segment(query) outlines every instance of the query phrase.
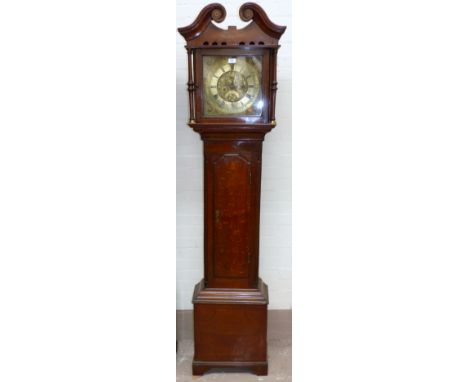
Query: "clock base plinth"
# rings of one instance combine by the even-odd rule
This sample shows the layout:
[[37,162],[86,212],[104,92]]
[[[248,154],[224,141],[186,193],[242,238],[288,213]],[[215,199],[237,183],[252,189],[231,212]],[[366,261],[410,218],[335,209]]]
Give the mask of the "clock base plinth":
[[193,298],[194,308],[194,340],[195,350],[193,362],[193,375],[200,375],[210,369],[219,368],[240,369],[248,369],[258,375],[266,375],[268,370],[267,351],[267,320],[268,288],[260,278],[257,289],[204,288],[204,280],[196,285]]

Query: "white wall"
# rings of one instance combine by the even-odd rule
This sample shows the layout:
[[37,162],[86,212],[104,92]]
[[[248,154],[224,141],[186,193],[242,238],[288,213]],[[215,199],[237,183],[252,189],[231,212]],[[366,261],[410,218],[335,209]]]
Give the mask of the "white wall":
[[[278,53],[278,85],[276,114],[277,127],[265,137],[263,154],[261,215],[260,238],[260,275],[270,288],[270,309],[291,309],[291,108],[291,5],[289,1],[270,1],[257,2],[267,13],[273,22],[280,25],[286,25],[287,29],[280,41],[281,47]],[[187,78],[187,61],[183,37],[177,34],[176,66],[177,82],[177,309],[192,309],[191,300],[194,286],[203,276],[203,193],[202,142],[198,134],[193,132],[186,124],[188,117],[188,102],[186,86]],[[199,11],[210,2],[205,1],[179,0],[177,4],[177,27],[185,26],[193,22]],[[239,7],[246,1],[222,1],[227,13],[225,21],[218,26],[225,28],[229,25],[235,25],[239,28],[247,24],[240,20],[238,13]]]

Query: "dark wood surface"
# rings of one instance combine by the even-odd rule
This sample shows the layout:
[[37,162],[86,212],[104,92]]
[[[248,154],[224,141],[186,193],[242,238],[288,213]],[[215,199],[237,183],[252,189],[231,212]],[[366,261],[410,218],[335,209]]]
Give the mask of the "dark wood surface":
[[[259,239],[262,147],[265,134],[275,127],[276,61],[279,39],[286,28],[273,23],[261,7],[253,3],[246,3],[238,10],[242,21],[252,21],[244,28],[229,27],[225,30],[216,26],[213,22],[222,22],[227,14],[222,4],[213,3],[203,8],[193,23],[178,29],[185,39],[188,57],[189,126],[199,133],[203,141],[204,153],[204,278],[195,288],[193,301],[194,305],[194,334],[195,352],[193,364],[193,375],[199,375],[211,368],[247,368],[259,375],[266,375],[268,368],[266,335],[268,295],[267,287],[259,277]],[[262,57],[262,69],[261,90],[263,105],[260,117],[234,116],[205,116],[203,109],[203,55],[253,55]]]

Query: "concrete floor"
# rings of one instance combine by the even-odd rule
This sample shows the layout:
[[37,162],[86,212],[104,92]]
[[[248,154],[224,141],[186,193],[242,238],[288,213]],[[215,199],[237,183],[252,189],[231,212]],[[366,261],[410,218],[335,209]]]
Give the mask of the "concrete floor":
[[177,311],[178,326],[177,376],[176,380],[180,382],[197,381],[222,381],[226,382],[273,381],[292,381],[291,373],[292,369],[291,317],[291,311],[287,310],[276,310],[269,311],[268,336],[268,350],[269,372],[268,376],[257,376],[248,371],[244,372],[212,369],[202,376],[192,376],[193,340],[190,324],[192,311]]

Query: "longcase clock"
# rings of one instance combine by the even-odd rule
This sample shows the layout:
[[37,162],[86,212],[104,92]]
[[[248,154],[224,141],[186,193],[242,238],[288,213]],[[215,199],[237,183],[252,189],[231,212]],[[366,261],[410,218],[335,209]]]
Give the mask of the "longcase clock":
[[253,3],[246,3],[240,7],[240,18],[250,24],[241,29],[231,26],[226,29],[219,28],[213,22],[222,23],[227,13],[221,4],[213,3],[203,8],[193,23],[178,30],[185,39],[188,59],[189,126],[202,136],[204,151],[204,277],[195,287],[193,296],[194,312],[194,344],[193,375],[200,375],[210,368],[248,368],[258,375],[266,375],[268,370],[267,349],[267,321],[268,287],[259,277],[259,234],[262,145],[265,134],[275,127],[276,69],[278,42],[286,27],[274,24],[261,7]]

